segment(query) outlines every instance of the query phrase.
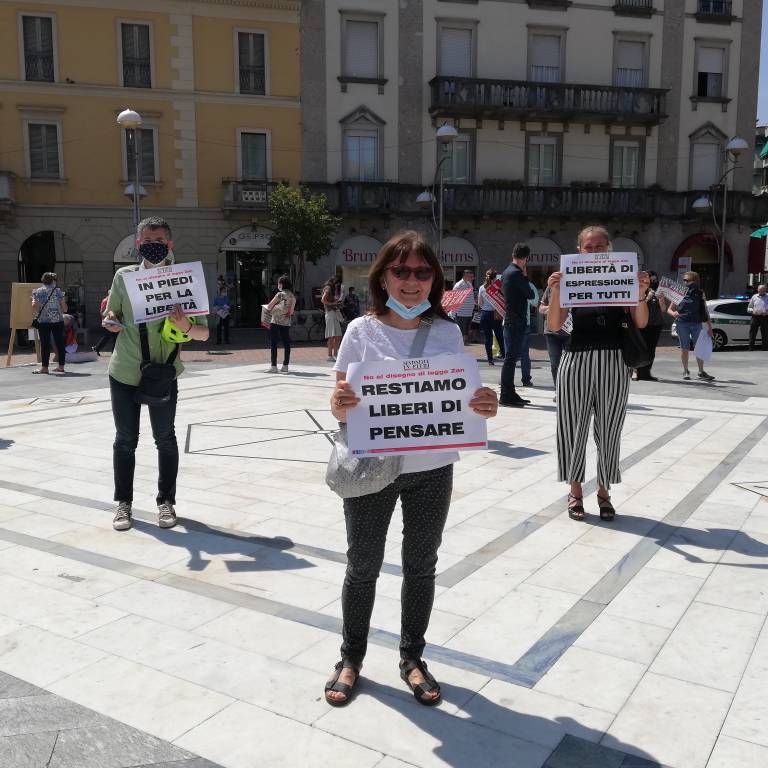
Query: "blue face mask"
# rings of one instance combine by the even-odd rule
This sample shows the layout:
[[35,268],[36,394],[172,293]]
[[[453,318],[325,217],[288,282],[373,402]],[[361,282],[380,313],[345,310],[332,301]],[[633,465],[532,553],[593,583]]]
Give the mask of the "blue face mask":
[[418,317],[431,307],[431,302],[426,299],[420,303],[411,308],[405,306],[390,295],[385,305],[405,320],[412,320]]
[[142,258],[149,263],[157,265],[164,261],[168,255],[169,249],[167,243],[157,242],[147,242],[139,244],[139,252]]

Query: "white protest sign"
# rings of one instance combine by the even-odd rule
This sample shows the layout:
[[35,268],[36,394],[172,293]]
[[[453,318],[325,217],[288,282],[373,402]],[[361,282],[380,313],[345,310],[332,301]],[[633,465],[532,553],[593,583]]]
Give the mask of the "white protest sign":
[[561,256],[560,270],[563,274],[560,285],[560,307],[597,306],[636,306],[638,299],[637,254],[628,252],[610,252],[604,253],[566,254]]
[[359,405],[347,413],[347,434],[350,453],[359,456],[454,451],[460,449],[487,449],[486,420],[473,412],[468,404],[478,389],[482,386],[476,361],[472,355],[460,354],[417,359],[375,361],[349,364],[347,380],[361,400]]
[[657,294],[668,299],[671,303],[678,304],[683,299],[688,289],[684,283],[674,281],[665,276],[661,276],[660,282]]
[[166,317],[171,314],[175,305],[179,304],[186,315],[207,315],[209,311],[208,293],[206,287],[202,264],[198,261],[142,270],[123,272],[123,278],[133,311],[135,324],[139,324]]

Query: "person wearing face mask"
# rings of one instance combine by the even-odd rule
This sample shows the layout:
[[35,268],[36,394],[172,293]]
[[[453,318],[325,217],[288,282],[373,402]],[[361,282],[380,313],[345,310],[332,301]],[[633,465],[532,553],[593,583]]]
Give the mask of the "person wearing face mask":
[[[648,304],[641,298],[634,307],[590,306],[575,307],[571,310],[572,332],[556,374],[558,480],[570,483],[567,510],[572,520],[584,520],[583,485],[585,479],[587,442],[590,422],[594,420],[594,436],[597,452],[597,500],[600,520],[613,521],[615,514],[609,491],[611,484],[621,482],[620,461],[621,435],[627,407],[630,382],[630,370],[624,362],[622,354],[623,324],[629,321],[642,330],[648,321]],[[577,245],[579,253],[606,253],[612,250],[609,233],[603,226],[585,227],[578,235]],[[564,273],[557,271],[548,278],[550,294],[547,322],[552,333],[561,330],[569,311],[560,306],[560,284]],[[644,297],[650,285],[647,272],[638,272],[639,296]]]
[[646,345],[649,356],[649,364],[637,369],[633,376],[634,380],[645,381],[659,381],[652,375],[651,371],[655,357],[655,353],[663,325],[663,309],[657,291],[659,284],[658,274],[654,271],[649,271],[650,284],[645,296],[645,301],[648,307],[648,324],[640,331]]
[[[334,707],[348,704],[364,660],[377,579],[382,565],[388,529],[398,498],[402,507],[403,521],[400,674],[419,703],[428,706],[440,703],[440,687],[421,659],[433,601],[437,558],[452,492],[453,463],[459,459],[457,452],[405,455],[400,476],[379,492],[343,500],[348,545],[346,574],[342,594],[343,637],[341,657],[325,687],[325,700]],[[361,402],[345,379],[348,366],[356,362],[408,358],[422,320],[429,324],[423,353],[424,357],[465,352],[460,327],[449,320],[441,306],[444,283],[441,267],[431,246],[417,232],[407,231],[395,235],[381,248],[369,272],[370,311],[349,323],[335,366],[337,382],[330,401],[332,415],[340,422],[347,421],[347,411]],[[486,418],[495,416],[498,404],[494,391],[482,386],[469,403],[474,412]]]
[[[687,288],[685,295],[678,304],[672,303],[666,312],[676,319],[676,326],[680,346],[684,380],[690,380],[690,373],[688,368],[689,350],[695,347],[704,322],[707,326],[707,332],[711,339],[713,334],[704,294],[699,285],[699,276],[697,272],[689,271],[684,274],[683,278]],[[704,371],[704,361],[697,357],[696,359],[699,371],[698,378],[707,381],[712,381],[715,377]]]
[[[173,262],[170,224],[160,217],[149,217],[139,223],[137,229],[137,244],[140,260],[137,265],[122,268],[115,273],[102,326],[118,336],[108,369],[113,417],[117,436],[113,445],[114,499],[117,503],[112,528],[121,531],[131,528],[135,457],[139,434],[141,405],[134,401],[141,375],[142,345],[140,329],[134,322],[133,311],[123,278],[124,273],[150,269]],[[173,527],[177,521],[174,505],[179,456],[174,424],[178,394],[178,382],[174,380],[169,402],[148,406],[153,437],[157,448],[159,469],[157,501],[159,526],[165,528]],[[177,353],[179,345],[166,340],[161,334],[166,319],[145,322],[150,358],[153,363],[173,362],[177,378],[184,369]],[[206,341],[209,334],[205,315],[196,317],[194,324],[178,304],[169,318],[175,329],[195,340]]]

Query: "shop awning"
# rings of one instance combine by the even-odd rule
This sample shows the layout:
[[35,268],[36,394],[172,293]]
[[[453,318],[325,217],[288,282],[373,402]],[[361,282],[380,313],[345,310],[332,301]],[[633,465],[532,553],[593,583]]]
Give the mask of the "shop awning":
[[768,158],[768,141],[766,141],[760,152],[759,157],[762,159]]

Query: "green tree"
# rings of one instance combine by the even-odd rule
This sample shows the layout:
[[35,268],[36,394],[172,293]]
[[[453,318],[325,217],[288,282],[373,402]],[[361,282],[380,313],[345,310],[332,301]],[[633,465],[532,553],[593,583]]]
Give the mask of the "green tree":
[[282,183],[271,193],[269,201],[269,211],[274,232],[271,239],[271,246],[274,254],[292,264],[297,296],[303,298],[305,267],[307,261],[315,264],[333,248],[335,235],[341,224],[341,219],[328,212],[326,195],[320,194],[312,194],[306,189],[298,189]]

